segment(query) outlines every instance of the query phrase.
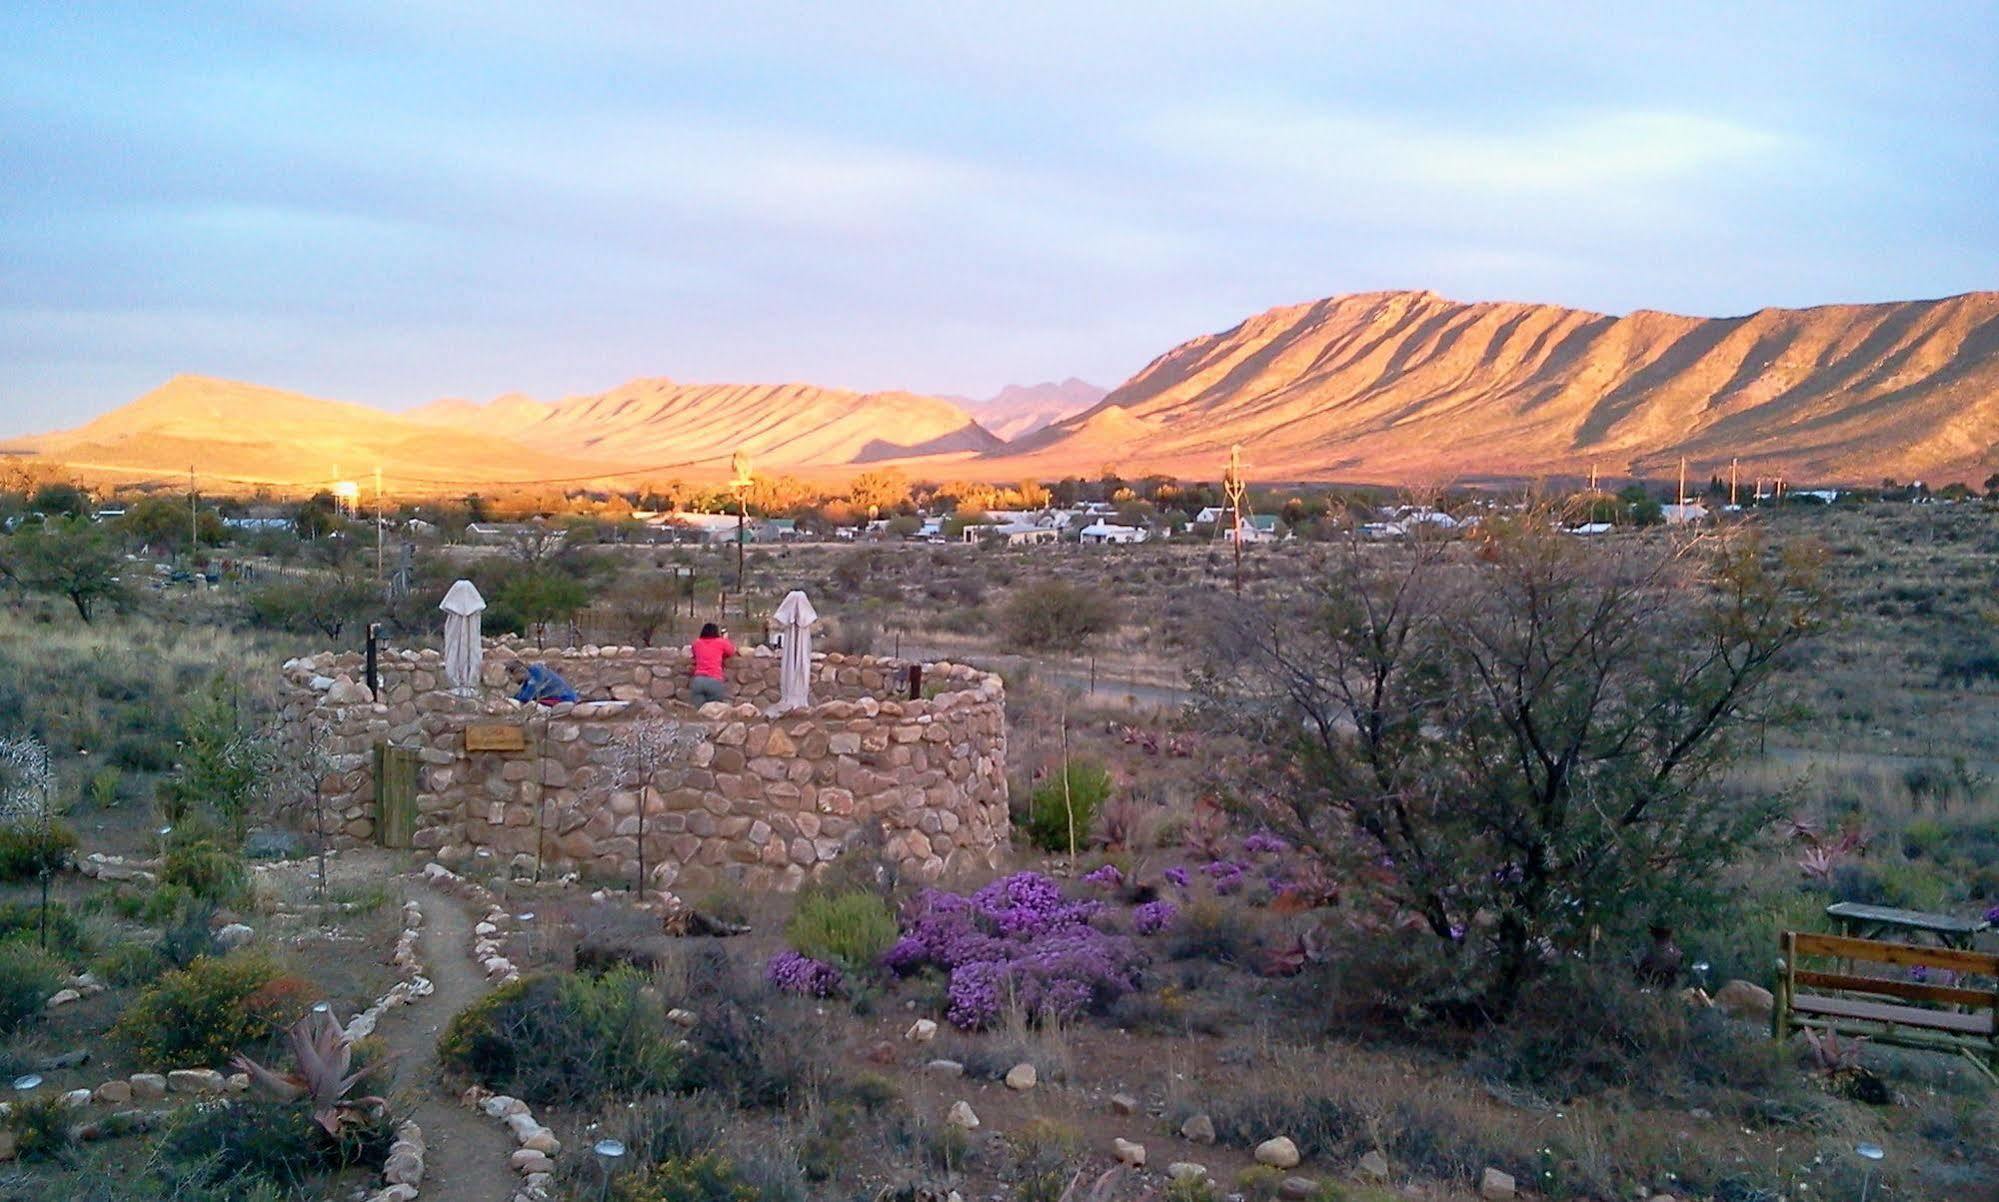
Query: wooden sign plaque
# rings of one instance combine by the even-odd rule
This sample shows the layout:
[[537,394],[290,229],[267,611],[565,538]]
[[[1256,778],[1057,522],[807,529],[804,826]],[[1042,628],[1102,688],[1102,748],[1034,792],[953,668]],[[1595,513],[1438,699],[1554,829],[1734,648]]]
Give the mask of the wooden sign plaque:
[[526,750],[526,736],[524,727],[510,724],[478,724],[465,727],[465,749],[469,752],[517,752]]

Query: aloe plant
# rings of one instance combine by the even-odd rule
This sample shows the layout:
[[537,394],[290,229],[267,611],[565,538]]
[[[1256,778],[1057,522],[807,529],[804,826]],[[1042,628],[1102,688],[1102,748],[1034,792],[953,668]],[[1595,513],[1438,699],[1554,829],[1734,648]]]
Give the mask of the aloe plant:
[[312,1103],[314,1120],[333,1137],[339,1139],[345,1127],[379,1111],[387,1104],[381,1096],[347,1097],[354,1086],[394,1061],[392,1055],[350,1074],[352,1044],[327,1010],[313,1010],[288,1030],[288,1040],[297,1066],[294,1072],[280,1074],[239,1053],[231,1064],[248,1075],[258,1089],[282,1102],[306,1098]]

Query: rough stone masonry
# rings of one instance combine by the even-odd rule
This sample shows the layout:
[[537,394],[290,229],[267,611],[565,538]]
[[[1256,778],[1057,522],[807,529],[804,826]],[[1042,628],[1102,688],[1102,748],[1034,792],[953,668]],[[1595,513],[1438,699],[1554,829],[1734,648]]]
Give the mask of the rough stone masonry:
[[[369,840],[377,830],[375,747],[379,742],[417,752],[415,846],[447,865],[580,874],[626,882],[637,875],[642,805],[647,873],[652,888],[700,888],[726,879],[757,888],[793,889],[870,828],[879,828],[885,854],[904,872],[927,880],[961,869],[997,867],[1009,840],[1004,689],[999,677],[962,664],[925,665],[925,698],[885,700],[907,665],[873,656],[814,655],[813,706],[777,716],[778,656],[760,646],[729,661],[729,702],[688,705],[689,656],[683,648],[586,647],[537,651],[507,638],[485,645],[480,696],[461,696],[448,690],[437,650],[392,650],[379,659],[379,697],[364,687],[359,653],[323,653],[285,663],[280,692],[283,731],[293,754],[317,757],[319,804],[328,826],[346,840]],[[634,722],[662,717],[696,726],[706,734],[681,763],[664,767],[647,783],[619,779],[620,744]],[[541,660],[565,677],[584,700],[551,706],[511,701],[506,666],[515,659]],[[518,727],[519,750],[467,750],[468,726],[487,744],[495,727]]]

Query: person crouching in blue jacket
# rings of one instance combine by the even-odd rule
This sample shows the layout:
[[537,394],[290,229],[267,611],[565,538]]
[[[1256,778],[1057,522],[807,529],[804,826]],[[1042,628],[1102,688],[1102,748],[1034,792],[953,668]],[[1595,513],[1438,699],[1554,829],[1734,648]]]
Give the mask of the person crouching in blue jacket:
[[509,676],[521,686],[514,696],[515,701],[529,702],[533,701],[546,705],[578,701],[578,695],[561,676],[540,662],[529,665],[515,660],[508,668]]

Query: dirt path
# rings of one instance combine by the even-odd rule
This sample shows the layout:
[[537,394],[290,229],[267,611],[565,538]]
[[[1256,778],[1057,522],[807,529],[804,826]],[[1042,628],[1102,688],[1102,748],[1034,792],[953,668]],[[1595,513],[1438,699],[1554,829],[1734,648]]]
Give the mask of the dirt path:
[[399,1056],[396,1087],[421,1099],[413,1116],[424,1132],[426,1152],[421,1194],[425,1202],[506,1202],[517,1188],[517,1178],[507,1165],[513,1146],[504,1128],[466,1108],[439,1081],[436,1048],[439,1035],[452,1016],[487,991],[487,983],[469,959],[473,925],[461,903],[417,879],[408,885],[408,894],[423,909],[422,962],[436,992],[412,1005],[392,1009],[383,1018],[378,1033]]

